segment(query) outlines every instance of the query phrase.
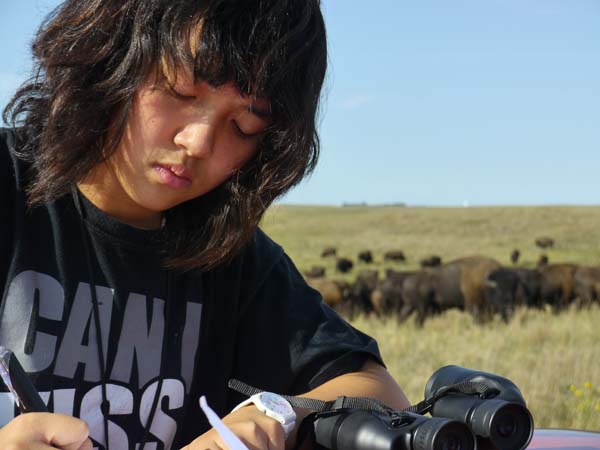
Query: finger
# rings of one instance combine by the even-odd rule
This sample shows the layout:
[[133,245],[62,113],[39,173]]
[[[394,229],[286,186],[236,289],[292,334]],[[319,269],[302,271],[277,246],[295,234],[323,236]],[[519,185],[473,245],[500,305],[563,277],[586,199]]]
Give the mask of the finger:
[[[270,442],[268,434],[254,422],[247,422],[239,428],[239,432],[236,433],[240,439],[249,450],[275,450],[270,447]],[[219,437],[217,443],[225,448],[224,444]]]
[[93,445],[90,439],[88,437],[83,443],[77,450],[91,450],[93,449]]
[[285,434],[283,430],[283,428],[280,433],[278,432],[275,434],[269,433],[268,437],[269,441],[269,449],[272,450],[284,450],[285,448]]
[[[92,450],[93,446],[90,440],[86,439],[83,443],[79,444],[80,443],[75,443],[63,446],[59,446],[57,447],[61,450]],[[57,444],[52,444],[55,445]]]
[[247,436],[251,437],[253,443],[257,445],[261,445],[263,449],[276,450],[285,450],[285,432],[282,425],[277,420],[265,415],[263,412],[258,415],[253,417],[253,422],[247,422],[247,428],[243,436]]
[[213,433],[214,429],[197,438],[189,444],[179,450],[226,450],[229,448],[221,442],[221,446],[219,446],[219,443],[215,442],[216,436],[216,432]]
[[270,421],[262,427],[265,431],[268,439],[269,450],[285,450],[285,433],[282,425],[278,422],[273,419],[265,417]]
[[[28,445],[27,450],[66,450],[70,447],[58,447],[36,442],[37,443],[32,443]],[[92,442],[88,439],[82,446],[75,450],[92,450],[93,448]]]
[[59,414],[50,414],[48,426],[44,429],[47,442],[51,445],[57,447],[62,450],[79,450],[88,438],[89,432],[89,428],[86,422],[80,419],[65,415]]
[[64,450],[61,448],[49,445],[44,443],[38,442],[31,442],[33,443],[28,443],[26,449],[29,450]]
[[184,447],[179,450],[226,450],[229,448],[227,447],[221,447],[218,445],[213,441],[205,443],[201,445],[197,443],[195,441]]
[[37,448],[47,448],[65,450],[78,450],[87,438],[89,433],[87,424],[83,421],[79,419],[61,414],[47,413],[30,413],[19,415],[6,426],[2,430],[7,430],[10,428],[11,432],[16,432],[21,442],[26,444],[24,448],[31,450],[37,450]]

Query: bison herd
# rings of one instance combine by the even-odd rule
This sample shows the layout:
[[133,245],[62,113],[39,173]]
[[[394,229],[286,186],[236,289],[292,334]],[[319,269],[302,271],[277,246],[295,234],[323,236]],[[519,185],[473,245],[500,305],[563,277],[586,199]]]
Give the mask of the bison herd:
[[[497,260],[484,256],[469,256],[442,264],[439,257],[421,261],[421,269],[416,271],[400,271],[388,269],[382,279],[377,270],[366,269],[359,272],[353,283],[323,278],[324,272],[318,275],[305,273],[308,283],[322,294],[324,301],[342,314],[350,318],[360,313],[384,316],[395,316],[400,323],[413,314],[418,325],[422,325],[427,318],[451,308],[456,308],[469,312],[477,322],[484,322],[496,314],[507,322],[518,305],[541,309],[548,305],[557,313],[572,303],[582,306],[600,302],[600,267],[590,267],[567,263],[541,264],[532,269],[511,267],[503,267]],[[511,260],[519,259],[513,256]]]

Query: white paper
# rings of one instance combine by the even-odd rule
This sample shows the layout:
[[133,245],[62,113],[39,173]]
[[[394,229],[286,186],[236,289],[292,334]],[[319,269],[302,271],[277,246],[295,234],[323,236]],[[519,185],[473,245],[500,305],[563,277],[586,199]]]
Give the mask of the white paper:
[[207,403],[205,396],[201,396],[199,400],[200,406],[207,418],[210,424],[218,433],[223,441],[229,448],[229,450],[250,450],[243,443],[222,421],[215,412],[211,409]]

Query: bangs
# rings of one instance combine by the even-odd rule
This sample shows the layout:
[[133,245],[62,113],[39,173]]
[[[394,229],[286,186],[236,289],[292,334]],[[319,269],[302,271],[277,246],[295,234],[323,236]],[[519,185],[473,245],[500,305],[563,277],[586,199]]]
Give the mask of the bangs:
[[314,82],[314,74],[308,68],[327,63],[318,59],[325,55],[324,42],[318,39],[324,32],[320,25],[313,23],[315,14],[306,14],[305,7],[296,1],[278,1],[274,2],[258,1],[246,2],[242,7],[237,1],[210,2],[201,10],[187,11],[179,6],[168,8],[160,21],[159,63],[157,77],[165,79],[171,87],[175,84],[178,70],[184,68],[193,72],[194,82],[203,81],[215,87],[230,83],[234,84],[241,94],[256,98],[266,98],[271,102],[273,115],[293,117],[301,113],[302,106],[305,102],[301,97],[314,90],[313,86],[306,85],[307,81]]

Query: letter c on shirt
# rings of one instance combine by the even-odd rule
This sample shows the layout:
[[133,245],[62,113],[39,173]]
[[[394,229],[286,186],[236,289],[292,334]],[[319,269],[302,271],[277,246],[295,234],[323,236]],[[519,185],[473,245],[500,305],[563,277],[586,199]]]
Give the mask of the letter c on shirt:
[[[39,372],[49,367],[55,356],[57,337],[40,331],[35,331],[32,352],[25,353],[26,338],[31,331],[30,326],[36,326],[40,318],[56,321],[62,320],[64,309],[64,289],[57,280],[48,275],[33,271],[25,271],[20,273],[11,281],[8,291],[3,313],[0,322],[0,343],[13,351],[19,359],[24,369],[28,372]],[[36,296],[39,300],[39,306],[37,314],[33,314]]]

